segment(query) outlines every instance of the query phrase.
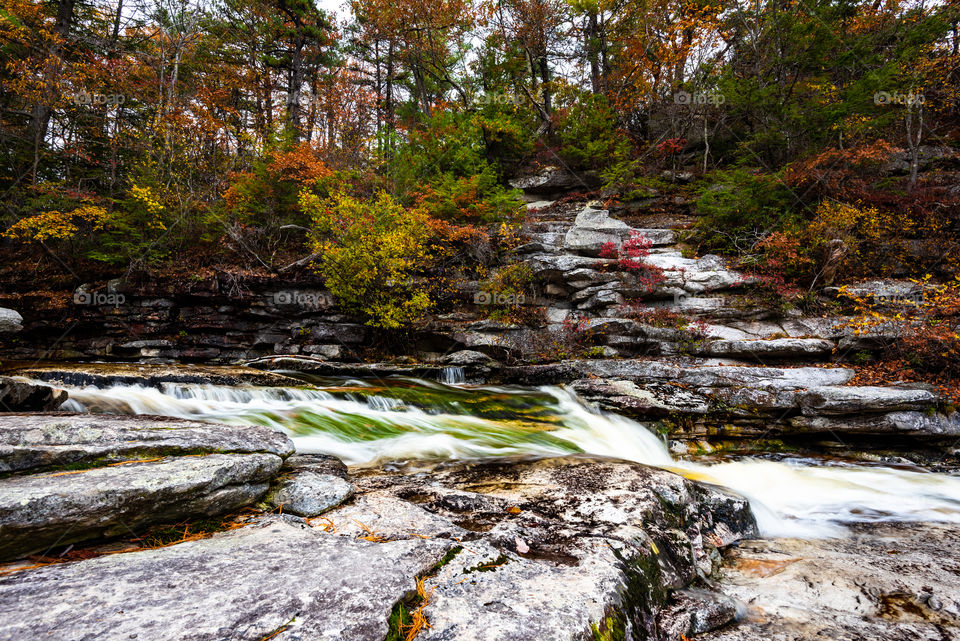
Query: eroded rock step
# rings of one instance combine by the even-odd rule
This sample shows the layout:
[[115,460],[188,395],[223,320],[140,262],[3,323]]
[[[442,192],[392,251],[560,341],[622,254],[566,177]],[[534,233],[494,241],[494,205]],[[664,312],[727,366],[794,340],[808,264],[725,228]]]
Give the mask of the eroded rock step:
[[268,453],[285,458],[294,452],[292,442],[283,434],[263,426],[238,426],[151,416],[125,416],[78,414],[56,415],[9,414],[0,416],[0,474],[34,472],[53,467],[74,464],[86,464],[90,467],[134,459],[153,458],[172,455],[218,453]]
[[177,521],[189,516],[221,514],[254,503],[267,492],[270,479],[280,467],[282,459],[274,454],[214,454],[192,457],[172,457],[157,461],[69,472],[9,477],[0,480],[0,559],[47,552],[53,547],[96,538],[118,536],[134,536],[147,525]]

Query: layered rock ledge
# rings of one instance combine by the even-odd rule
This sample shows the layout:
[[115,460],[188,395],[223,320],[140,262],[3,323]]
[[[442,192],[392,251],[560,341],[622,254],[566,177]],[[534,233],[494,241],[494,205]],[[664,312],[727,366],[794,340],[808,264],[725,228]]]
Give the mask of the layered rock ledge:
[[12,415],[0,416],[0,560],[49,551],[54,547],[88,540],[123,535],[134,535],[147,526],[200,515],[213,516],[255,503],[267,492],[270,482],[294,447],[288,437],[264,427],[242,427],[140,416],[134,417],[84,415]]

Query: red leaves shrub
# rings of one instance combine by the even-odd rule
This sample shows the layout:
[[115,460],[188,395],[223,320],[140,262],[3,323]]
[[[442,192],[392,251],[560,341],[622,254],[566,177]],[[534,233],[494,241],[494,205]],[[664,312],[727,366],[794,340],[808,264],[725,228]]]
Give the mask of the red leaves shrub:
[[607,242],[602,245],[599,255],[603,258],[612,258],[617,260],[618,269],[632,274],[640,287],[645,293],[651,293],[667,279],[662,268],[645,263],[643,259],[649,256],[652,245],[652,241],[640,232],[631,231],[630,237],[618,248],[614,242]]

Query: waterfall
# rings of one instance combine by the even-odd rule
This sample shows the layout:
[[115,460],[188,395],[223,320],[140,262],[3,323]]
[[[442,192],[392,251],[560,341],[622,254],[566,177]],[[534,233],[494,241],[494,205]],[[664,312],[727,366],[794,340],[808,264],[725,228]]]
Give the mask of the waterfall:
[[465,372],[463,367],[446,367],[440,372],[439,379],[440,382],[448,385],[464,384],[465,380]]

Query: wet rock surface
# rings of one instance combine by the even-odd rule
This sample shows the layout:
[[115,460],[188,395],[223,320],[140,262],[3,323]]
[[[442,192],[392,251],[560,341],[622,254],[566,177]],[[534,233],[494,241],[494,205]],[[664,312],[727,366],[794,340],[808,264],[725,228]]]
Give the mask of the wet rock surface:
[[722,571],[724,592],[746,603],[745,619],[735,625],[697,637],[705,641],[849,639],[882,639],[886,641],[941,641],[960,637],[960,561],[954,552],[960,544],[960,535],[954,527],[923,524],[858,525],[846,538],[807,541],[787,539],[748,542],[726,552]]
[[67,398],[67,392],[48,386],[8,377],[0,376],[0,412],[33,411],[47,411],[57,409]]

